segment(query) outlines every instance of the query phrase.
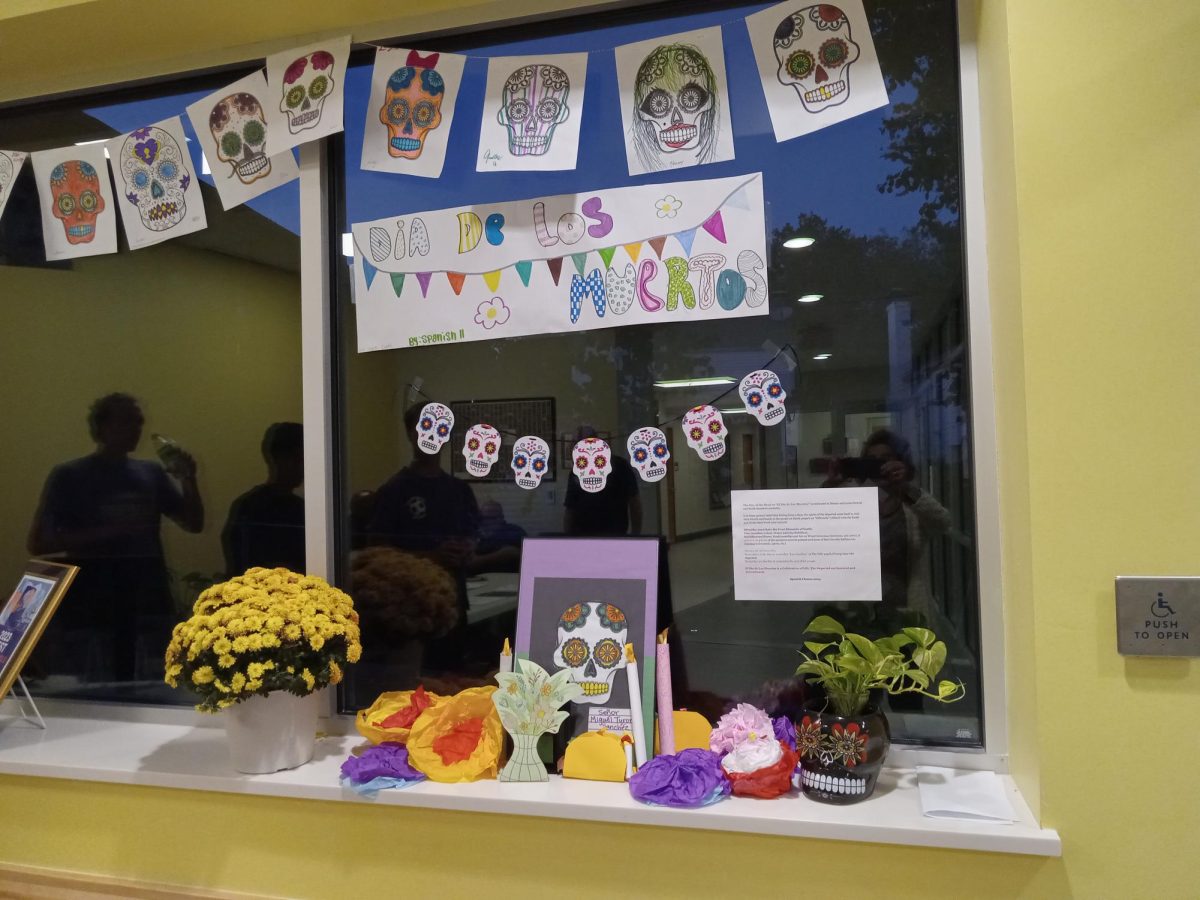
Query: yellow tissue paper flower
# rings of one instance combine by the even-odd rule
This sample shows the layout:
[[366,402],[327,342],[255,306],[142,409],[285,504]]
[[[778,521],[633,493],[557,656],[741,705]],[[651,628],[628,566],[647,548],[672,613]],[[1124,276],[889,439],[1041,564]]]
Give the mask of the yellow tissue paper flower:
[[[437,706],[431,706],[422,713],[413,725],[407,741],[410,764],[436,782],[457,783],[496,777],[503,743],[503,732],[498,712],[492,699],[496,686],[465,689]],[[461,734],[472,734],[480,725],[477,742],[466,758],[457,759],[459,745],[465,741]]]

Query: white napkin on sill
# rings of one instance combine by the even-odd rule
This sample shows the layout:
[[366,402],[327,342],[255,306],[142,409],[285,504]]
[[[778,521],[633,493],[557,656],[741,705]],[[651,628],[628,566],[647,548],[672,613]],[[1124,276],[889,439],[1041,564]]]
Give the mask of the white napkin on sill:
[[928,817],[1011,824],[1017,819],[1006,794],[1003,782],[991,771],[968,771],[936,766],[917,766],[916,770],[923,814]]

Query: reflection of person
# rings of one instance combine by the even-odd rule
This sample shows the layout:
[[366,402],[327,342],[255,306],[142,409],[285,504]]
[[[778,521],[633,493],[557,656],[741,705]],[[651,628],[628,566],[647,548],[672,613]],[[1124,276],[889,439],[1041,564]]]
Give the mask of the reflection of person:
[[303,446],[303,425],[291,422],[279,422],[268,427],[262,442],[262,453],[268,467],[267,480],[233,500],[222,536],[227,572],[232,577],[258,565],[267,568],[283,567],[303,573],[305,564],[304,529],[304,500],[294,492],[303,482],[304,469]]
[[82,568],[64,609],[55,619],[62,627],[81,632],[94,643],[111,631],[110,646],[97,646],[102,655],[111,651],[117,680],[133,679],[136,648],[141,637],[143,657],[160,665],[170,626],[171,594],[161,535],[161,518],[167,516],[189,533],[199,533],[205,517],[193,457],[179,449],[172,466],[178,487],[158,462],[130,458],[141,440],[144,417],[135,397],[115,392],[93,402],[88,417],[89,430],[98,447],[94,454],[55,466],[47,479],[29,536],[29,551],[35,555],[60,554]]
[[441,469],[440,454],[425,454],[416,445],[416,429],[422,406],[418,404],[407,409],[404,419],[405,429],[413,450],[413,461],[389,479],[376,493],[373,499],[374,508],[367,528],[369,544],[393,546],[423,555],[439,563],[455,578],[459,598],[460,626],[464,624],[467,605],[466,574],[473,557],[479,522],[479,512],[471,486]]
[[[909,444],[904,438],[888,429],[878,429],[867,438],[862,451],[863,466],[834,463],[824,487],[875,485],[879,491],[879,523],[884,609],[904,608],[927,615],[931,613],[932,598],[929,580],[929,547],[932,536],[947,531],[951,525],[951,515],[937,500],[914,483],[916,471]],[[855,470],[847,473],[844,468]]]
[[[613,452],[611,461],[612,469],[602,490],[595,493],[584,492],[576,478],[570,477],[564,501],[564,532],[574,536],[619,536],[640,534],[642,525],[642,509],[638,492],[638,478],[630,462]],[[598,436],[596,430],[591,425],[582,425],[577,432],[576,441]]]
[[517,572],[519,567],[521,543],[526,536],[525,529],[506,520],[502,505],[492,499],[481,504],[480,511],[479,539],[471,566],[472,572]]

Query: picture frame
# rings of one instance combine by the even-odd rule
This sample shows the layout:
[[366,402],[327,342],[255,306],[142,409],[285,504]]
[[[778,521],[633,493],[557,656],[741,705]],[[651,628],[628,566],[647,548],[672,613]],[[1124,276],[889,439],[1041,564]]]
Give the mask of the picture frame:
[[[615,732],[632,731],[624,643],[635,645],[643,721],[651,728],[654,721],[655,675],[658,593],[659,541],[654,538],[554,538],[528,538],[523,542],[514,653],[518,659],[531,659],[552,674],[566,667],[575,670],[572,679],[585,685],[585,695],[567,707],[572,714],[569,737],[603,727]],[[615,645],[621,653],[611,664]]]
[[12,593],[0,608],[0,699],[6,697],[78,572],[78,567],[39,560],[30,560]]

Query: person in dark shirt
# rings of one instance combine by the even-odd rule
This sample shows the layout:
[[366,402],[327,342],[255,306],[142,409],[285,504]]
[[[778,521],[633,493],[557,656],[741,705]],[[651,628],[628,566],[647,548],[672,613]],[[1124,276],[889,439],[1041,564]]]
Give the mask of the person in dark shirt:
[[117,392],[96,400],[88,415],[89,430],[98,447],[93,454],[56,466],[47,479],[28,539],[28,548],[34,556],[54,555],[79,566],[81,571],[55,620],[85,634],[90,642],[107,641],[109,646],[95,648],[103,656],[112,656],[112,675],[117,681],[133,679],[137,654],[152,667],[159,668],[171,625],[172,601],[161,535],[161,518],[168,517],[189,533],[199,533],[205,523],[194,458],[180,449],[171,465],[178,487],[158,462],[129,458],[139,445],[145,418],[135,397]]
[[297,572],[305,571],[304,500],[294,492],[304,482],[303,425],[292,422],[278,422],[268,427],[262,442],[262,453],[268,467],[268,480],[238,497],[232,504],[221,536],[228,576],[233,577],[257,566],[268,568],[284,567]]
[[[603,489],[595,493],[584,492],[576,477],[570,477],[565,497],[564,531],[571,536],[620,536],[640,534],[642,525],[642,510],[638,493],[638,478],[630,462],[614,452],[611,459],[612,470]],[[597,437],[596,430],[587,424],[578,429],[576,441]]]

